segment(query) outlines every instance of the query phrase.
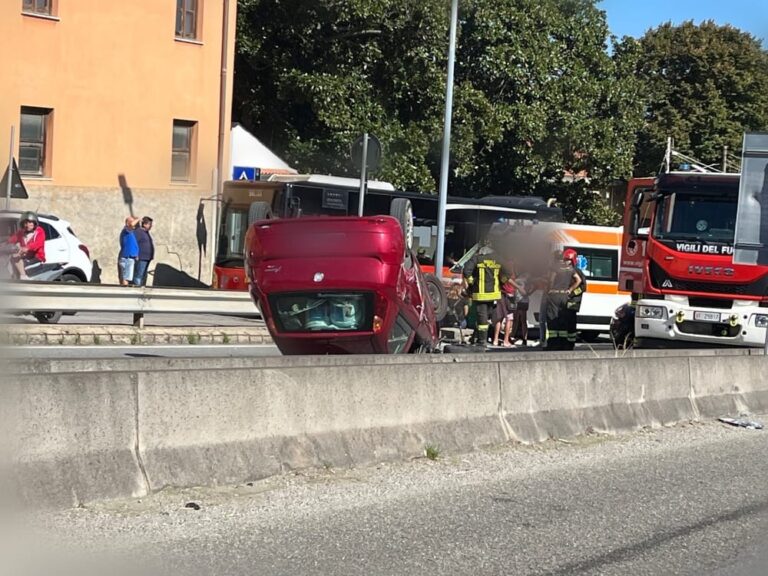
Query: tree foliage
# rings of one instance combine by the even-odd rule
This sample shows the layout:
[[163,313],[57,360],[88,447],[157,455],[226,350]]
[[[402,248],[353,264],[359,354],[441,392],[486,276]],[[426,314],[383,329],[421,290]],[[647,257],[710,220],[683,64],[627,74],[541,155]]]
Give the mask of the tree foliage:
[[650,31],[641,39],[637,73],[643,85],[646,102],[644,124],[638,133],[635,162],[637,175],[655,174],[663,158],[667,137],[674,138],[676,148],[708,164],[720,164],[724,145],[734,152],[741,149],[743,131],[768,129],[768,54],[754,37],[729,25],[721,26],[709,21],[696,26],[690,21],[676,27],[668,23]]
[[[604,15],[593,0],[462,0],[455,86],[450,191],[454,195],[535,194],[558,198],[567,215],[573,220],[608,223],[612,217],[592,191],[628,174],[654,174],[662,158],[667,136],[675,138],[676,147],[708,163],[719,163],[723,146],[738,151],[743,130],[768,129],[768,55],[755,38],[730,26],[705,23],[666,24],[649,32],[639,41],[610,39]],[[238,40],[235,87],[235,118],[302,171],[354,175],[357,169],[349,160],[349,145],[364,129],[377,135],[385,147],[384,163],[377,176],[401,188],[433,193],[437,189],[442,134],[449,5],[443,0],[239,0]],[[590,182],[571,182],[568,175],[588,174]]]

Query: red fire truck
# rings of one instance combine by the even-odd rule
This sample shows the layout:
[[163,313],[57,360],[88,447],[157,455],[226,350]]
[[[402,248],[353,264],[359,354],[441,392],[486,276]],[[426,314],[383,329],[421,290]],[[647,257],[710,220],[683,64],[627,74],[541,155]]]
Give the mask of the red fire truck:
[[[768,325],[768,266],[746,266],[733,264],[734,242],[740,175],[718,172],[672,151],[667,156],[667,171],[656,178],[632,179],[627,190],[624,218],[624,231],[619,281],[620,289],[631,293],[634,310],[635,345],[641,347],[657,344],[690,343],[762,347]],[[682,166],[670,171],[670,158],[683,158]]]

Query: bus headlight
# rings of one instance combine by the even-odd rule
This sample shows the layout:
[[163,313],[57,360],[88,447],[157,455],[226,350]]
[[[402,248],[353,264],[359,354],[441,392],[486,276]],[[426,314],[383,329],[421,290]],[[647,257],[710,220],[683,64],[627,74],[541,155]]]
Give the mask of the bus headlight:
[[651,306],[641,305],[637,307],[637,315],[639,318],[650,319],[662,320],[666,318],[666,310],[664,307],[656,306]]
[[758,314],[754,316],[755,322],[755,326],[759,328],[768,328],[768,315],[764,314]]

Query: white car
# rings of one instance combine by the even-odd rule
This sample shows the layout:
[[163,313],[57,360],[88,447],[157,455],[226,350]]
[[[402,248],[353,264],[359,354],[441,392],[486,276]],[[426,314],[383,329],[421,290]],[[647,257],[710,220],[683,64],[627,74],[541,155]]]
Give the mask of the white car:
[[[89,250],[85,244],[78,239],[68,222],[52,215],[38,214],[39,224],[45,231],[46,241],[45,246],[46,262],[51,263],[60,263],[64,267],[63,282],[90,282],[93,269]],[[0,214],[0,240],[6,240],[18,228],[18,221],[23,211],[8,211],[2,210]]]

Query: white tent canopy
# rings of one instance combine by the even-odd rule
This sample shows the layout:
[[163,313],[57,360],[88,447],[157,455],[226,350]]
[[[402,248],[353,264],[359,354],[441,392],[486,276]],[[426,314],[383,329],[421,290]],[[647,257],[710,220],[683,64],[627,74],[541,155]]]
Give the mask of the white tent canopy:
[[228,174],[225,179],[237,179],[233,176],[236,167],[240,167],[252,169],[259,169],[262,175],[282,174],[287,175],[297,174],[296,170],[291,167],[240,125],[235,123],[231,130],[231,157]]

